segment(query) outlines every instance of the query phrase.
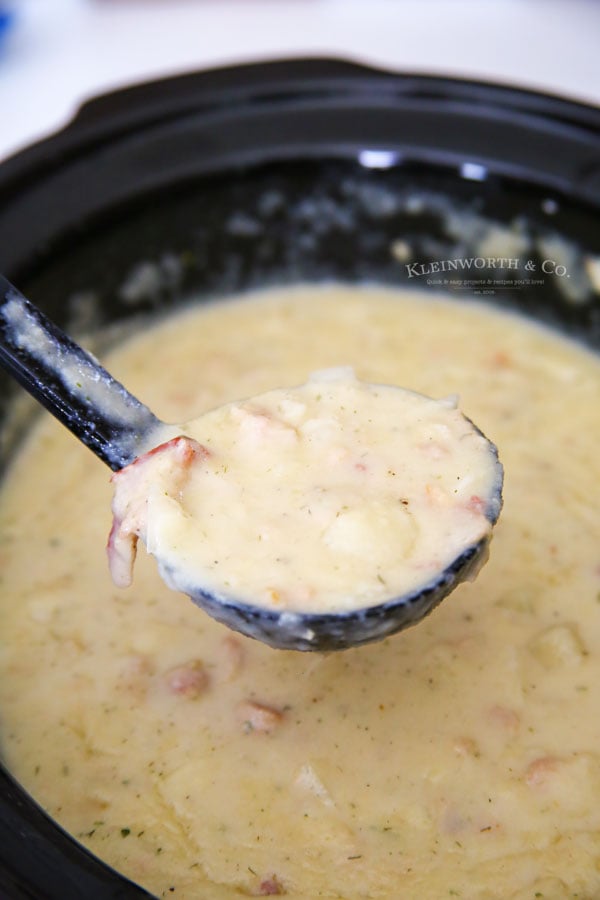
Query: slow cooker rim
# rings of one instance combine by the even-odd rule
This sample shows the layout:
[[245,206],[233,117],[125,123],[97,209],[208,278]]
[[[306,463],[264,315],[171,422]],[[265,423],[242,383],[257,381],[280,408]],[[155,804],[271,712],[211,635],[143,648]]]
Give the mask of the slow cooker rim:
[[575,129],[600,141],[600,108],[555,94],[486,81],[406,71],[392,72],[340,58],[298,58],[290,60],[281,59],[221,67],[176,75],[125,87],[93,97],[83,103],[65,127],[8,157],[0,165],[0,200],[5,201],[13,190],[18,190],[24,178],[29,181],[69,162],[72,156],[83,153],[92,143],[97,146],[138,129],[141,124],[149,125],[195,111],[206,112],[230,102],[239,106],[284,98],[292,92],[295,97],[337,97],[368,93],[375,89],[378,95],[395,99],[412,97],[419,101],[463,102],[477,108],[492,108],[550,121]]
[[[298,59],[290,61],[290,73],[282,60],[188,74],[125,89],[87,102],[68,127],[0,164],[0,264],[8,276],[18,280],[20,256],[31,257],[31,248],[44,245],[43,235],[51,225],[54,238],[114,205],[123,197],[132,198],[134,184],[142,194],[163,188],[167,168],[169,184],[176,164],[179,182],[222,169],[227,155],[231,171],[276,159],[299,159],[330,152],[333,157],[360,159],[360,147],[388,149],[397,154],[399,167],[419,161],[460,170],[460,161],[466,159],[495,175],[529,184],[600,210],[600,109],[521,89],[445,77],[386,72],[336,60]],[[402,117],[401,137],[388,124],[389,117]],[[8,230],[2,226],[7,216],[12,222]],[[186,129],[187,148],[180,133]]]

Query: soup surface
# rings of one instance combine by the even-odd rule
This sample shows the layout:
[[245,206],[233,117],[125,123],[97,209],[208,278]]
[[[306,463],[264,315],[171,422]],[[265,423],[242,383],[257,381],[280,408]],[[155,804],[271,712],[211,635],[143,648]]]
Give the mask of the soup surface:
[[381,643],[325,656],[277,651],[228,631],[162,584],[153,561],[140,554],[133,587],[120,591],[110,581],[104,546],[110,522],[111,489],[107,470],[54,421],[41,421],[9,472],[0,499],[0,717],[2,754],[13,772],[54,817],[93,851],[161,897],[214,898],[284,894],[293,898],[467,898],[471,900],[596,899],[600,894],[600,453],[600,362],[585,350],[514,316],[469,303],[379,289],[332,287],[281,289],[209,306],[197,305],[129,341],[106,361],[111,371],[165,420],[182,421],[235,398],[304,382],[311,370],[351,364],[363,381],[404,385],[436,398],[458,393],[463,411],[497,444],[505,469],[504,505],[487,564],[474,583],[461,586],[423,623]]

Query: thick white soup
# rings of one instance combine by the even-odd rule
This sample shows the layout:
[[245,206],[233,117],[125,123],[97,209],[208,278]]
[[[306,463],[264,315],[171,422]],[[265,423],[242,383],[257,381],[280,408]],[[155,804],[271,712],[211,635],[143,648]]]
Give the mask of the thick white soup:
[[166,421],[186,421],[218,405],[280,387],[302,384],[314,370],[351,365],[362,382],[402,385],[435,398],[458,394],[461,408],[496,444],[505,469],[504,502],[489,561],[474,583],[462,585],[423,623],[381,643],[329,655],[277,651],[230,632],[164,585],[151,558],[139,553],[133,585],[126,590],[113,586],[105,559],[111,500],[110,472],[53,420],[41,421],[12,467],[0,494],[0,744],[5,762],[33,795],[83,844],[160,897],[225,899],[280,894],[291,898],[521,900],[596,900],[600,895],[600,362],[585,350],[519,318],[470,303],[363,287],[297,287],[191,309],[132,339],[105,361],[110,370]]
[[265,609],[286,613],[343,613],[420,592],[434,584],[466,551],[488,541],[499,511],[502,471],[495,448],[457,408],[456,398],[434,399],[396,386],[372,385],[358,380],[350,366],[315,372],[303,385],[276,389],[216,408],[181,426],[159,426],[148,438],[151,449],[114,475],[113,523],[107,547],[114,583],[129,586],[139,537],[158,561],[162,576],[171,587],[193,595],[201,588],[216,597],[235,598]]

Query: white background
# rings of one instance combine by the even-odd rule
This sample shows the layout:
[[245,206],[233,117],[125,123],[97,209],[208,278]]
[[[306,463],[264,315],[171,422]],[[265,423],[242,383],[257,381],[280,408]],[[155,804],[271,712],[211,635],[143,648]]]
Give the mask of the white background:
[[306,55],[332,55],[349,57],[399,70],[455,75],[542,89],[600,105],[600,3],[589,0],[0,0],[0,9],[13,6],[17,18],[12,29],[0,46],[0,159],[64,124],[84,98],[125,84],[199,68],[247,60]]

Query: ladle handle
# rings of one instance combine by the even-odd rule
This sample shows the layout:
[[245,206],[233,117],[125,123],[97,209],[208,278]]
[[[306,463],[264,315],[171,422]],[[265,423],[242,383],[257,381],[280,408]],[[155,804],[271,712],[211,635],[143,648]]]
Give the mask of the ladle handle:
[[150,410],[132,395],[101,366],[94,357],[78,345],[19,292],[7,279],[0,275],[0,364],[34,397],[114,471],[121,468],[137,457],[143,436],[160,423]]

